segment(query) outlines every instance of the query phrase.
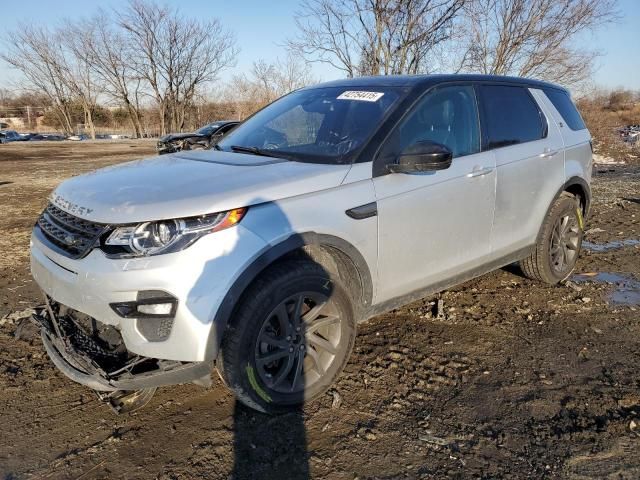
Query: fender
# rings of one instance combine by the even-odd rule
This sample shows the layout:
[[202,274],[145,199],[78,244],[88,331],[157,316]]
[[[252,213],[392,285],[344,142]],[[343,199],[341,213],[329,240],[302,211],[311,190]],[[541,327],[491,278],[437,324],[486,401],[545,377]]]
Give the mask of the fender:
[[[543,218],[543,222],[548,216],[550,211],[554,204],[561,195],[564,192],[568,190],[573,186],[579,186],[584,194],[584,206],[583,217],[586,221],[589,212],[591,200],[591,190],[589,185],[582,177],[574,176],[567,180],[559,189],[551,201]],[[536,237],[537,241],[542,233],[542,224]]]
[[[590,212],[591,200],[592,195],[590,186],[588,182],[582,178],[577,176],[573,176],[566,181],[557,193],[552,203],[560,196],[562,192],[567,190],[573,186],[579,186],[584,194],[584,208],[583,215],[586,220]],[[550,204],[549,209],[552,208]]]
[[373,288],[371,276],[368,266],[358,249],[348,242],[338,237],[314,232],[299,233],[293,234],[283,241],[271,247],[254,260],[238,277],[226,294],[215,314],[205,353],[205,358],[210,360],[216,357],[226,328],[236,305],[245,290],[262,271],[277,260],[287,254],[303,247],[312,245],[327,246],[339,250],[350,258],[356,266],[357,272],[360,278],[362,287],[362,306],[364,310],[371,305],[373,294]]

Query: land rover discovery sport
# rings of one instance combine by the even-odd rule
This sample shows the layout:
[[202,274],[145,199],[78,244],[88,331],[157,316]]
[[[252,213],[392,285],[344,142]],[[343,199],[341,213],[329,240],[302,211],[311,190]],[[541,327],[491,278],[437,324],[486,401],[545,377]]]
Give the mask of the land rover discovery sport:
[[187,382],[209,385],[214,368],[241,402],[263,412],[276,412],[319,396],[332,384],[347,362],[360,321],[516,261],[526,276],[552,285],[569,277],[579,256],[590,199],[591,153],[590,136],[567,91],[555,85],[521,78],[461,75],[356,78],[313,86],[288,94],[247,119],[209,151],[187,151],[113,166],[69,179],[56,188],[32,232],[31,270],[46,299],[33,317],[40,323],[44,345],[52,361],[66,376],[97,391],[117,409],[126,410],[144,404],[158,386]]

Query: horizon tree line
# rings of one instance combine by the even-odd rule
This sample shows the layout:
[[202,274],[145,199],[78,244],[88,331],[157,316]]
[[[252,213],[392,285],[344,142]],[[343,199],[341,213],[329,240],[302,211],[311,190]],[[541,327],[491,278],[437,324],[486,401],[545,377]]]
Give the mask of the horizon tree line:
[[[302,0],[294,16],[297,32],[285,41],[286,57],[270,63],[257,59],[248,73],[233,75],[227,86],[216,90],[219,103],[232,104],[241,119],[285,93],[317,81],[310,71],[313,63],[328,64],[346,76],[435,73],[447,72],[526,76],[574,86],[591,79],[599,51],[583,48],[579,40],[597,29],[618,20],[617,0]],[[67,133],[73,132],[73,112],[80,105],[87,133],[95,139],[95,125],[100,103],[109,102],[120,107],[136,137],[144,136],[143,111],[155,110],[160,134],[189,128],[194,111],[206,103],[206,93],[223,72],[235,67],[239,49],[236,35],[217,18],[200,19],[187,16],[178,9],[146,0],[130,0],[122,11],[98,9],[90,18],[68,19],[52,27],[24,24],[6,34],[0,58],[23,74],[23,89],[46,96],[59,126]]]

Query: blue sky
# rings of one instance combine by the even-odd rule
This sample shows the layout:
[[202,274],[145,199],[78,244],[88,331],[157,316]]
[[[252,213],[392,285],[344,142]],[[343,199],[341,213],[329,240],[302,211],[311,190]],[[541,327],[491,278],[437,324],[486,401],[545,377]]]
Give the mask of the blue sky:
[[[193,10],[200,17],[216,16],[236,32],[241,51],[236,68],[223,76],[248,70],[254,60],[261,58],[271,61],[286,54],[281,44],[295,32],[293,14],[300,0],[279,0],[275,1],[253,0],[182,0],[167,3],[178,5],[185,11]],[[637,49],[640,42],[640,0],[618,0],[623,17],[618,24],[612,25],[591,35],[585,35],[582,40],[587,48],[596,48],[604,54],[598,61],[599,67],[595,79],[597,85],[610,88],[621,86],[640,90],[640,56]],[[74,18],[91,15],[99,5],[107,9],[111,7],[116,8],[126,3],[126,0],[102,0],[93,4],[85,0],[62,0],[55,2],[44,0],[27,0],[23,3],[11,2],[11,8],[4,8],[0,17],[0,34],[4,35],[23,21],[36,23],[51,24],[65,17]],[[324,81],[342,77],[341,73],[323,65],[315,64],[313,73]],[[0,87],[9,87],[18,75],[0,61]]]

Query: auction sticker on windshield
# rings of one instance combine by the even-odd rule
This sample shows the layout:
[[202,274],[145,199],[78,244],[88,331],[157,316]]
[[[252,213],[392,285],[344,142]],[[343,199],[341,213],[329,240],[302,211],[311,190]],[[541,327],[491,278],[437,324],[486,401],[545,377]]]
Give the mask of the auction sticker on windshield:
[[337,99],[344,100],[355,100],[360,101],[375,102],[381,98],[385,94],[380,92],[360,91],[345,91],[337,97]]

